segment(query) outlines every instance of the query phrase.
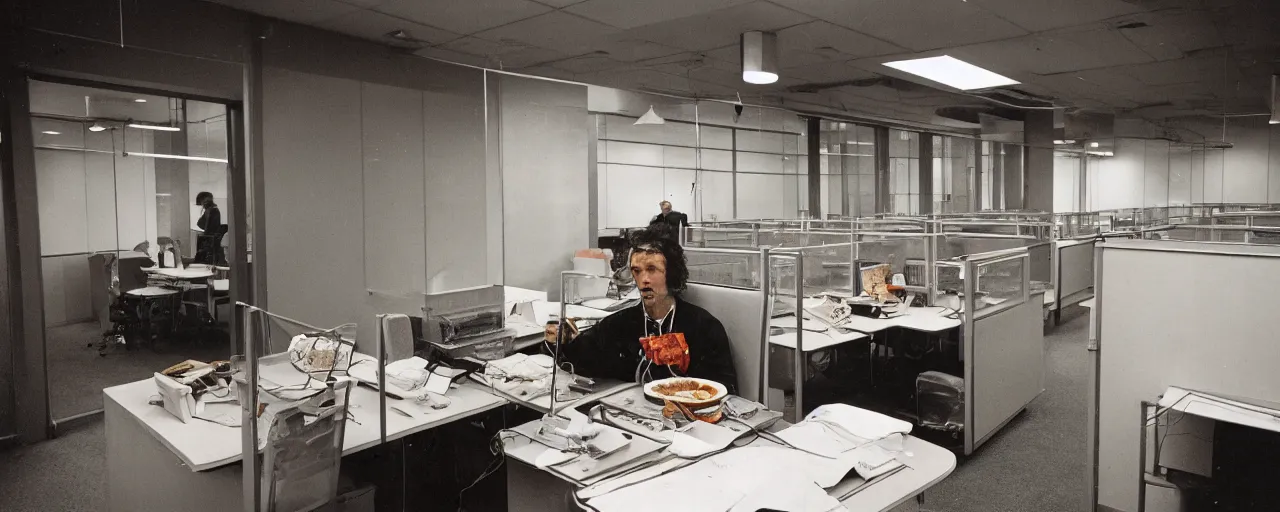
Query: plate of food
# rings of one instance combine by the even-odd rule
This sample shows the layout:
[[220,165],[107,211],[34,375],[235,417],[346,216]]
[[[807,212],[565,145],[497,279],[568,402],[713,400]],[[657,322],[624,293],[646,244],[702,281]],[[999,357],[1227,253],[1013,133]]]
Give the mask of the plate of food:
[[697,410],[715,406],[728,396],[727,388],[723,384],[709,380],[687,377],[674,377],[650,382],[644,386],[644,394],[649,398],[660,403],[673,402],[680,404],[692,410]]

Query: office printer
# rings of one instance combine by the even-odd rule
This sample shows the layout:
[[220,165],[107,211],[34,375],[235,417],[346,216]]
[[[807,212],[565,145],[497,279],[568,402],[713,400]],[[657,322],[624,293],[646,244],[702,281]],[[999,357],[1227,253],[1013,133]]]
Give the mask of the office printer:
[[499,285],[469,288],[425,295],[424,313],[421,322],[421,329],[424,341],[450,358],[474,357],[484,360],[498,359],[511,353],[514,340],[514,331],[505,328],[504,287]]

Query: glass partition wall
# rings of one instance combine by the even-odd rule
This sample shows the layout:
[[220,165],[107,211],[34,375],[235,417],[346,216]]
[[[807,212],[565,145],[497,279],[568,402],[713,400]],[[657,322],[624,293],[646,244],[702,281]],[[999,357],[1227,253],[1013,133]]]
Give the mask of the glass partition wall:
[[796,115],[771,109],[749,108],[737,115],[730,103],[684,100],[655,109],[665,120],[660,124],[636,124],[638,117],[629,112],[593,112],[596,135],[596,158],[599,229],[616,229],[643,226],[659,211],[658,202],[671,201],[674,210],[687,214],[691,223],[738,219],[802,218],[808,211],[808,162],[805,123]]
[[30,106],[37,180],[50,410],[54,422],[101,410],[102,388],[142,379],[188,359],[209,362],[229,358],[226,251],[227,141],[225,105],[32,80],[30,84]]

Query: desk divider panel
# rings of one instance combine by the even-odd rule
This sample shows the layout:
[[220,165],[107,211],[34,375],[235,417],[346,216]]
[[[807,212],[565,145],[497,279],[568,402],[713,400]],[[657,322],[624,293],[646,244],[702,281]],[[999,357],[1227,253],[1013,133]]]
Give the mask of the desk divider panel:
[[1156,399],[1169,385],[1222,395],[1269,400],[1280,395],[1280,382],[1275,375],[1275,362],[1280,360],[1280,344],[1274,343],[1280,331],[1280,316],[1275,314],[1275,290],[1280,289],[1280,248],[1269,246],[1169,241],[1109,239],[1098,244],[1097,279],[1094,315],[1097,363],[1096,392],[1089,397],[1097,416],[1092,432],[1094,465],[1087,469],[1096,488],[1095,503],[1118,511],[1138,511],[1141,470],[1139,463],[1140,401]]
[[762,360],[761,348],[767,341],[767,333],[762,331],[762,326],[767,324],[764,309],[767,305],[763,291],[758,289],[747,289],[692,283],[683,295],[686,300],[707,310],[723,324],[729,338],[732,354],[738,377],[738,395],[749,400],[761,402],[760,383]]

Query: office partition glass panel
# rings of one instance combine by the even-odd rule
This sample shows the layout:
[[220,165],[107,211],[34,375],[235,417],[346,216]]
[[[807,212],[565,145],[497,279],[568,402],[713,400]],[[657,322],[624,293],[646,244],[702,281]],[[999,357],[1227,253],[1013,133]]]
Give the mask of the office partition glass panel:
[[186,359],[209,362],[229,359],[229,296],[224,238],[227,215],[227,137],[224,105],[39,81],[30,82],[30,92],[41,236],[46,341],[51,416],[57,420],[101,409],[102,388],[144,379]]

